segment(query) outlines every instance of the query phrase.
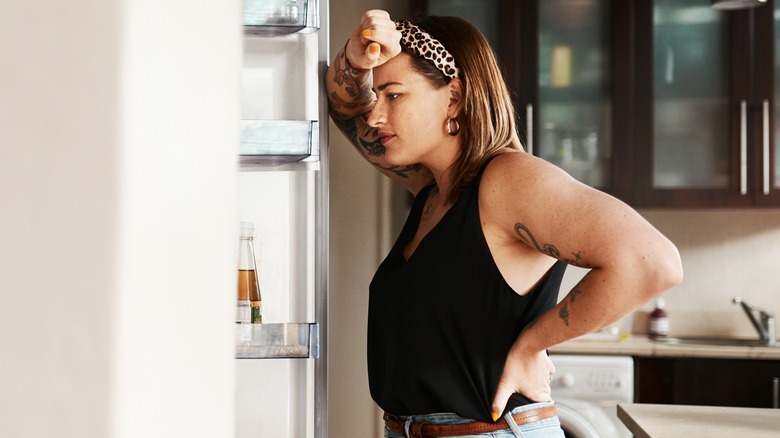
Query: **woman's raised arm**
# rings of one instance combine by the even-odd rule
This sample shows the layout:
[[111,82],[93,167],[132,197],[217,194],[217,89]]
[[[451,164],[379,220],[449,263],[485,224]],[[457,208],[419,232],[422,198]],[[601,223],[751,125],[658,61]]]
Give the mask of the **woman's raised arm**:
[[417,164],[401,166],[389,164],[385,158],[385,147],[380,141],[377,129],[368,125],[365,117],[371,110],[376,99],[372,86],[372,74],[371,70],[397,55],[401,52],[400,40],[401,36],[387,12],[379,10],[366,11],[359,23],[353,30],[344,48],[337,53],[326,74],[326,86],[328,97],[330,115],[334,122],[361,155],[377,169],[415,194],[418,190],[432,179],[430,172],[424,166]]

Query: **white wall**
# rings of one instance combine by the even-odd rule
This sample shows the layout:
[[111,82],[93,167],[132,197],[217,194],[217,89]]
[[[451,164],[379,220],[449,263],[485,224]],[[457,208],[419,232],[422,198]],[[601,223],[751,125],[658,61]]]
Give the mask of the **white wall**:
[[0,437],[221,437],[233,435],[233,334],[236,226],[235,187],[240,55],[240,4],[213,0],[159,2],[150,0],[79,0],[74,2],[6,0],[0,19],[0,119],[0,206],[0,343],[4,353],[0,366]]

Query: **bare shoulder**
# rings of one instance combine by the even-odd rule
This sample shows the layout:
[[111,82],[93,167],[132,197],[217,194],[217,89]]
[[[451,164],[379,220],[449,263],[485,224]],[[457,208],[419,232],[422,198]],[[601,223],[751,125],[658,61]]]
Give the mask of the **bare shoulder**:
[[549,242],[576,234],[581,236],[592,232],[596,228],[605,230],[616,225],[618,219],[633,215],[631,208],[612,196],[581,183],[559,168],[539,158],[523,152],[508,152],[494,158],[485,170],[479,189],[481,217],[486,228],[505,238],[521,238],[532,230],[537,237],[542,237]]
[[511,151],[501,154],[493,159],[484,172],[480,185],[480,198],[488,205],[495,204],[499,205],[510,201],[514,203],[526,203],[530,206],[547,199],[552,195],[558,196],[581,196],[585,192],[590,191],[588,187],[580,183],[559,168],[544,160],[527,153]]
[[506,153],[492,160],[486,169],[479,189],[480,199],[480,213],[484,228],[492,235],[505,240],[516,239],[543,253],[581,267],[595,267],[606,266],[615,261],[616,257],[626,256],[626,251],[634,251],[650,247],[667,245],[667,240],[635,211],[617,198],[579,182],[557,167],[539,158],[523,153]]

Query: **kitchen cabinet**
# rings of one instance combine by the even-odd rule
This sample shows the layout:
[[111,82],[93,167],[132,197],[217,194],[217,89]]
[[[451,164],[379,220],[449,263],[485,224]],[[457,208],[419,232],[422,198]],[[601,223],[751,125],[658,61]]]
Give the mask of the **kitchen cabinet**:
[[774,99],[780,87],[780,56],[775,53],[780,32],[778,2],[771,0],[757,8],[734,11],[712,10],[709,0],[495,0],[477,3],[452,0],[414,0],[411,5],[417,14],[454,15],[468,19],[486,34],[503,67],[523,129],[522,135],[529,151],[563,168],[578,180],[610,193],[636,207],[780,207],[780,150],[775,141],[780,122]]
[[670,404],[714,406],[758,407],[771,408],[776,403],[778,387],[774,380],[780,377],[780,360],[722,359],[700,358],[669,358],[635,357],[636,387],[635,396],[637,403]]
[[636,54],[635,143],[638,156],[635,167],[637,188],[633,198],[634,204],[643,206],[698,207],[757,207],[780,206],[780,184],[773,126],[777,126],[774,116],[775,65],[775,1],[756,8],[733,11],[715,11],[708,0],[636,0],[634,13],[636,22],[635,46]]
[[627,134],[625,115],[615,110],[630,104],[623,98],[630,94],[625,90],[630,84],[623,70],[628,63],[614,57],[627,55],[628,49],[612,47],[629,41],[630,26],[625,25],[628,9],[625,2],[604,0],[580,1],[556,0],[463,2],[455,0],[412,1],[412,9],[419,14],[460,16],[475,24],[486,36],[498,57],[520,119],[520,135],[528,151],[556,164],[584,183],[614,194],[626,192],[620,184],[630,179],[630,172],[622,163],[630,160],[625,149],[616,149],[613,145],[626,143]]

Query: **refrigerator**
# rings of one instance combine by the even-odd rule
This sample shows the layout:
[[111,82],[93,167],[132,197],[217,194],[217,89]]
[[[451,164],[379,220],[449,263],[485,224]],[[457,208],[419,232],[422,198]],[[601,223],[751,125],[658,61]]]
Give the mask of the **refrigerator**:
[[329,58],[328,0],[244,0],[244,22],[239,159],[239,220],[254,223],[255,256],[262,299],[262,324],[236,324],[236,438],[322,438],[327,436],[327,385],[328,205],[327,102],[323,84]]

